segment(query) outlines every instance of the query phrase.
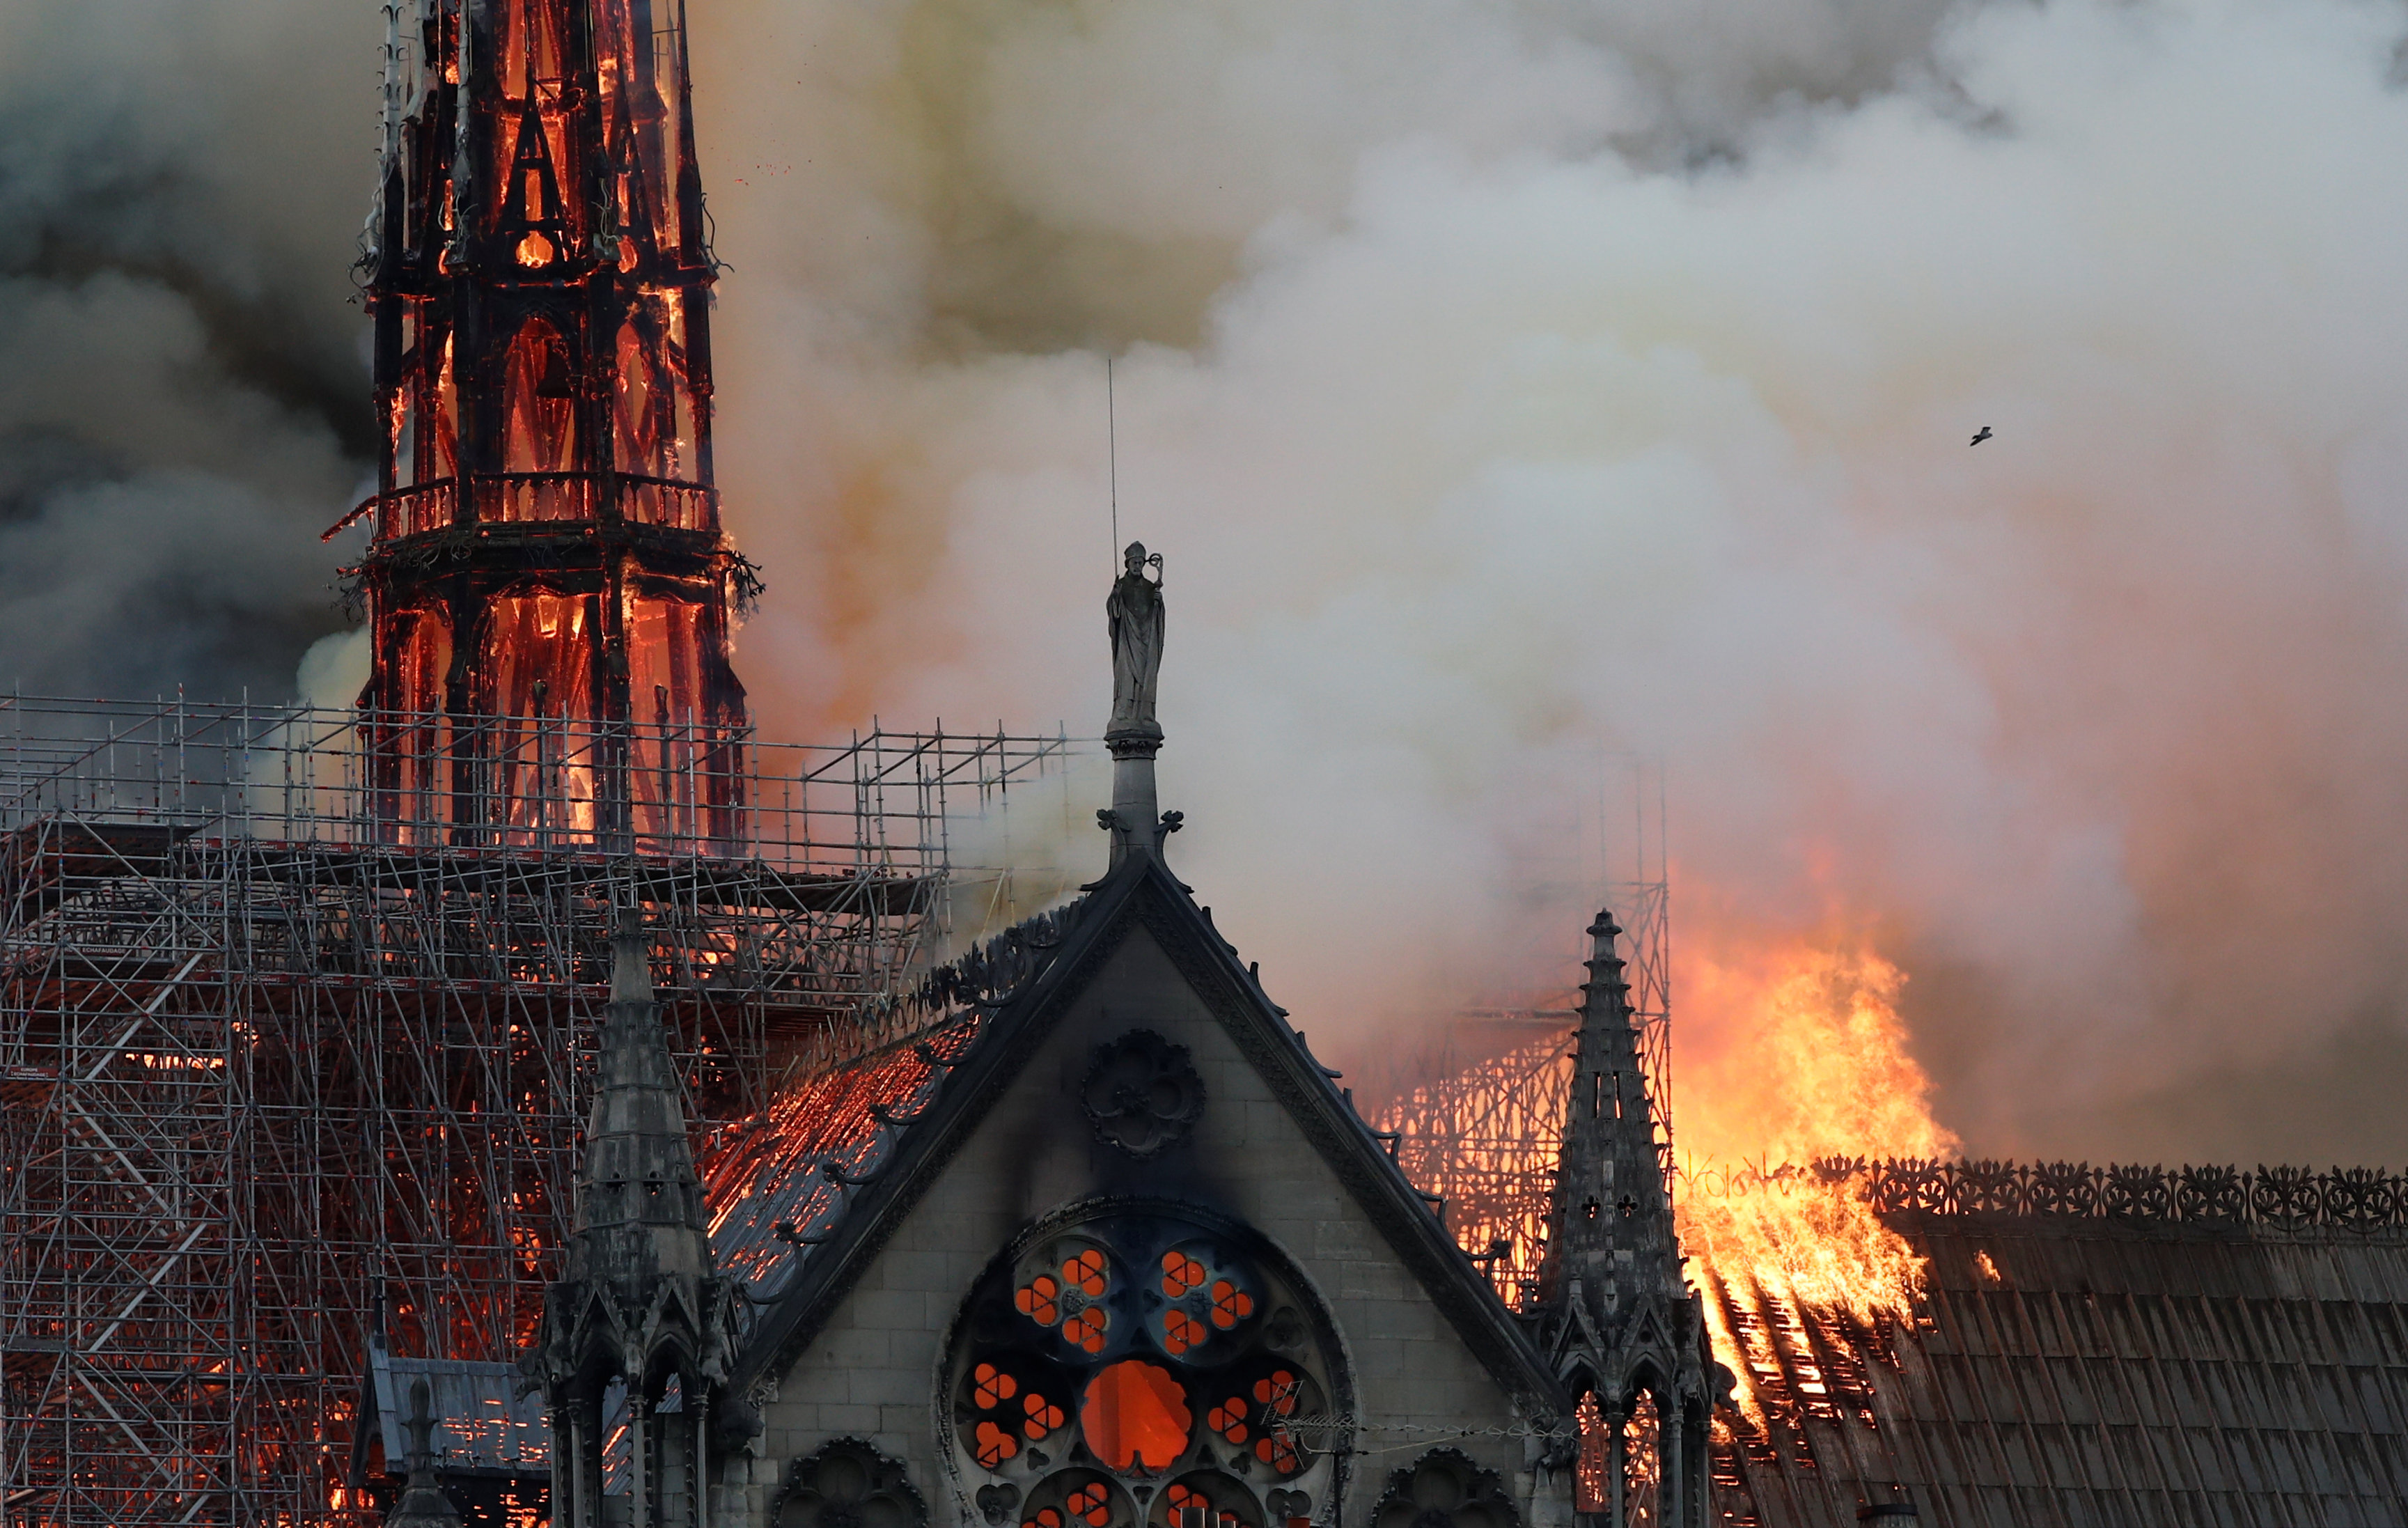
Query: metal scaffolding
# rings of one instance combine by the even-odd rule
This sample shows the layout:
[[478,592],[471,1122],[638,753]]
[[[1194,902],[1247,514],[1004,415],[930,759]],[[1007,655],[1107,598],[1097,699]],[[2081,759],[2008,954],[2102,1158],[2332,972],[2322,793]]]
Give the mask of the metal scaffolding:
[[1589,783],[1566,820],[1550,820],[1524,849],[1525,877],[1505,890],[1520,944],[1508,954],[1517,978],[1495,1004],[1465,1010],[1415,1043],[1387,1045],[1359,1073],[1365,1117],[1396,1138],[1391,1148],[1412,1183],[1441,1202],[1443,1220],[1456,1240],[1487,1269],[1501,1296],[1517,1310],[1535,1292],[1570,1077],[1570,1050],[1589,942],[1584,927],[1600,908],[1611,909],[1622,926],[1630,1001],[1659,1130],[1659,1153],[1669,1182],[1675,1166],[1671,1151],[1671,965],[1664,774],[1659,759],[1602,750],[1587,760]]
[[[638,903],[657,932],[654,973],[699,1131],[760,1111],[787,1074],[877,1044],[911,1021],[905,979],[1003,886],[951,862],[963,819],[1006,807],[1067,818],[1066,738],[869,733],[837,747],[775,747],[744,736],[699,749],[675,727],[583,728],[556,718],[494,719],[510,777],[487,765],[492,800],[394,789],[417,765],[379,751],[452,726],[450,718],[237,706],[69,702],[0,699],[0,1518],[7,1526],[366,1521],[343,1473],[370,1332],[417,1358],[508,1361],[533,1322],[568,1228],[577,1134],[608,980],[609,910]],[[596,818],[595,780],[637,767],[639,839]]]

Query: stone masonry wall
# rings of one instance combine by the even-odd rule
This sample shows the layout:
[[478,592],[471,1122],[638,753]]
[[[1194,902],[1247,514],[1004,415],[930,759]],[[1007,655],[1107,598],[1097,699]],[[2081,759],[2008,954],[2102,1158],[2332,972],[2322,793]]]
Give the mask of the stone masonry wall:
[[[1149,934],[1138,929],[1120,947],[845,1299],[800,1362],[781,1381],[749,1470],[747,1521],[761,1523],[789,1463],[835,1436],[858,1436],[904,1463],[939,1526],[976,1520],[940,1453],[935,1413],[944,1344],[960,1305],[989,1261],[1031,1220],[1069,1202],[1103,1192],[1148,1192],[1197,1202],[1245,1220],[1283,1248],[1318,1290],[1334,1319],[1365,1422],[1341,1508],[1347,1528],[1365,1523],[1388,1474],[1439,1444],[1458,1448],[1513,1483],[1524,1467],[1524,1440],[1478,1433],[1514,1422],[1511,1405]],[[1150,1163],[1132,1163],[1095,1142],[1076,1098],[1095,1045],[1139,1027],[1188,1048],[1207,1088],[1205,1112],[1190,1143]]]

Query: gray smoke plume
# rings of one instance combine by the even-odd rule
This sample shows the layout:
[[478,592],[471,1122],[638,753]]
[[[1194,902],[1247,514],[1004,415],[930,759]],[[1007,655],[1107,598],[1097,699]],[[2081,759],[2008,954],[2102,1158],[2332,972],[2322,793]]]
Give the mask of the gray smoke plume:
[[212,699],[248,686],[268,699],[288,698],[302,650],[342,624],[330,589],[337,556],[316,539],[355,498],[372,445],[360,329],[346,274],[370,175],[378,24],[369,7],[264,1],[197,6],[168,0],[101,0],[93,5],[0,7],[0,682],[39,692],[145,696],[181,687]]
[[[738,656],[770,732],[803,737],[867,717],[1101,721],[1103,589],[1112,566],[1101,356],[1119,357],[1120,529],[1169,555],[1164,799],[1189,813],[1179,864],[1327,1050],[1517,981],[1504,893],[1585,791],[1600,746],[1663,755],[1671,777],[1676,930],[1694,950],[1844,937],[1905,968],[1904,1008],[1943,1122],[1982,1153],[2217,1159],[2408,1158],[2408,257],[2398,8],[2343,0],[1936,3],[1842,0],[694,0],[702,134],[721,255],[721,468],[735,529],[771,584]],[[0,541],[0,642],[20,670],[157,685],[147,632],[174,629],[194,683],[275,672],[330,626],[314,533],[361,470],[364,380],[340,281],[365,187],[376,23],[368,10],[257,0],[238,7],[108,5],[0,23],[0,351],[46,356],[54,380],[0,393],[9,486]],[[1684,1011],[1690,1044],[1743,1048],[1731,1015]],[[93,394],[130,400],[112,424],[60,401]]]

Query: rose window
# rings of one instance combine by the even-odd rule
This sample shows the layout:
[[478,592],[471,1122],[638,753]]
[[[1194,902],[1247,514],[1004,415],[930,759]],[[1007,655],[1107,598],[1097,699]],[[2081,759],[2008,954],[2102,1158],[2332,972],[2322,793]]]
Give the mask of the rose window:
[[1278,1254],[1241,1227],[1211,1227],[1192,1211],[1099,1212],[1034,1232],[983,1275],[956,1328],[944,1414],[964,1493],[996,1528],[1297,1528],[1319,1521],[1342,1466],[1335,1414],[1349,1409],[1317,1299]]

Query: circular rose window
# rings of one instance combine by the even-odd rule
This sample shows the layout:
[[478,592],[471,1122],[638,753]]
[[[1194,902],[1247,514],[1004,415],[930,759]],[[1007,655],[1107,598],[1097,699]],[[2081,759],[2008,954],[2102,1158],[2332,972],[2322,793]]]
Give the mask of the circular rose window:
[[1330,1418],[1353,1408],[1319,1304],[1300,1278],[1259,1235],[1189,1209],[1121,1209],[1059,1216],[1025,1236],[983,1275],[954,1327],[942,1419],[968,1499],[992,1528],[1289,1528],[1321,1521],[1342,1464]]

